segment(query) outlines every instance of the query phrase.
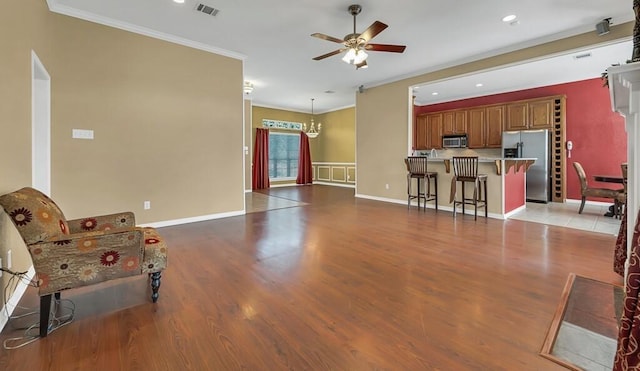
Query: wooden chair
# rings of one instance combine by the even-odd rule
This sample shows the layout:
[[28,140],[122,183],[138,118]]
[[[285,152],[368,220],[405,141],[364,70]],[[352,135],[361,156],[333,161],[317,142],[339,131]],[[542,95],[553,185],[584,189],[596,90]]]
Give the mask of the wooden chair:
[[[424,208],[426,211],[426,201],[434,201],[435,210],[438,211],[438,204],[437,199],[438,195],[437,182],[438,173],[434,172],[428,171],[428,161],[427,157],[415,156],[411,156],[404,159],[407,170],[407,187],[408,207],[410,207],[410,203],[412,199],[417,199],[418,209],[420,209],[420,200],[424,200]],[[417,193],[412,195],[412,179],[416,179],[417,185]],[[421,191],[421,186],[424,182],[425,189]],[[433,186],[432,188],[431,180],[433,180]]]
[[[465,205],[474,205],[474,220],[477,220],[477,209],[482,206],[485,211],[485,218],[488,217],[487,196],[487,180],[488,176],[485,174],[478,174],[478,156],[456,156],[452,158],[454,173],[452,180],[451,191],[451,200],[453,203],[453,216],[456,217],[456,210],[458,205],[462,205],[462,213],[465,214]],[[465,183],[472,183],[473,187],[473,197],[469,198],[465,196]],[[461,182],[461,196],[460,200],[456,200],[457,188],[456,182]]]
[[[581,214],[583,210],[587,197],[595,197],[612,199],[615,203],[619,196],[620,197],[623,190],[618,190],[603,188],[589,187],[586,174],[582,166],[579,162],[573,162],[573,165],[576,171],[581,184],[581,204],[579,210],[579,214]],[[615,212],[615,206],[614,208],[614,214]]]
[[27,187],[11,193],[0,196],[0,204],[14,224],[25,243],[31,257],[37,278],[40,301],[40,322],[39,333],[40,337],[46,337],[49,331],[49,321],[53,293],[58,301],[61,291],[134,275],[148,274],[152,293],[151,298],[154,303],[158,300],[161,272],[167,267],[167,247],[164,241],[154,228],[135,227],[134,213],[128,212],[71,220],[67,220],[58,205],[47,196],[35,189]]
[[619,219],[621,218],[626,207],[627,199],[627,163],[621,164],[621,169],[623,180],[623,189],[618,194],[615,200],[614,211],[615,217]]

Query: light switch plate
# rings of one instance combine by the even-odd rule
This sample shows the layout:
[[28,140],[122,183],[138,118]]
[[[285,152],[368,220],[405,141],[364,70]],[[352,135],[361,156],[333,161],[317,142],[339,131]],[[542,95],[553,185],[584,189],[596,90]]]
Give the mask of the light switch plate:
[[94,139],[94,131],[92,130],[78,129],[72,129],[72,138],[79,139]]

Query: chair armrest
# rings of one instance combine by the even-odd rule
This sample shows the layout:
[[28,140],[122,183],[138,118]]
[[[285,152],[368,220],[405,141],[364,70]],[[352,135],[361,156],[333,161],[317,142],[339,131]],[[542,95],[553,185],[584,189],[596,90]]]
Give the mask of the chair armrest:
[[70,233],[77,233],[91,231],[108,230],[126,227],[135,227],[135,215],[131,212],[124,212],[120,213],[89,217],[80,219],[70,220],[67,221]]
[[28,247],[38,279],[40,296],[66,289],[93,284],[116,278],[140,274],[144,251],[144,236],[142,228],[123,228],[110,231],[93,231],[62,236],[42,242],[29,245]]

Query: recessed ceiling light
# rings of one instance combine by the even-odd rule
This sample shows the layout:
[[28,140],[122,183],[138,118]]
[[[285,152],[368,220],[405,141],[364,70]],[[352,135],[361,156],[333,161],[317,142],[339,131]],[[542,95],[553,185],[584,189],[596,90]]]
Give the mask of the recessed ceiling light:
[[434,96],[436,96],[440,93],[436,92],[433,92],[432,95]]
[[513,14],[503,17],[502,20],[504,22],[510,22],[514,21],[517,17],[517,16]]
[[186,1],[184,0],[173,0],[175,3],[182,4]]
[[327,94],[332,94],[336,92],[332,90],[327,90],[323,92]]
[[474,86],[478,87],[482,87],[484,85],[482,83],[478,83]]

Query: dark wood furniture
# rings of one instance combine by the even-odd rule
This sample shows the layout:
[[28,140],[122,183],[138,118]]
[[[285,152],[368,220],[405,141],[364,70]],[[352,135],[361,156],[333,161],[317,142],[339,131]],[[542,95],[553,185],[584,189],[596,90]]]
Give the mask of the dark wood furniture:
[[[407,197],[408,207],[410,207],[410,203],[412,199],[416,199],[418,204],[418,209],[420,209],[420,199],[424,201],[423,207],[426,211],[426,202],[433,201],[436,211],[438,210],[437,195],[437,180],[438,172],[428,171],[428,161],[427,157],[417,156],[410,156],[404,159],[407,170]],[[416,179],[417,186],[416,193],[412,193],[412,179]],[[421,190],[421,187],[424,183],[424,189]],[[433,187],[431,182],[433,179]]]
[[[478,156],[454,156],[452,160],[454,171],[454,176],[452,180],[451,197],[453,204],[453,216],[456,217],[456,209],[459,204],[462,208],[462,214],[465,215],[465,205],[474,205],[474,220],[477,220],[477,211],[478,207],[484,207],[485,213],[485,218],[488,217],[487,196],[487,174],[478,174]],[[466,183],[471,183],[473,187],[473,196],[470,198],[465,195],[465,187]],[[456,182],[460,182],[460,191],[461,195],[460,200],[456,200],[457,188]]]
[[[593,187],[589,187],[586,174],[582,166],[579,162],[573,162],[574,169],[575,169],[581,184],[581,204],[578,212],[581,214],[584,208],[585,203],[587,197],[593,197],[606,198],[611,199],[615,201],[619,195],[622,190],[616,190],[605,188]],[[614,208],[614,215],[615,213],[615,206]]]

